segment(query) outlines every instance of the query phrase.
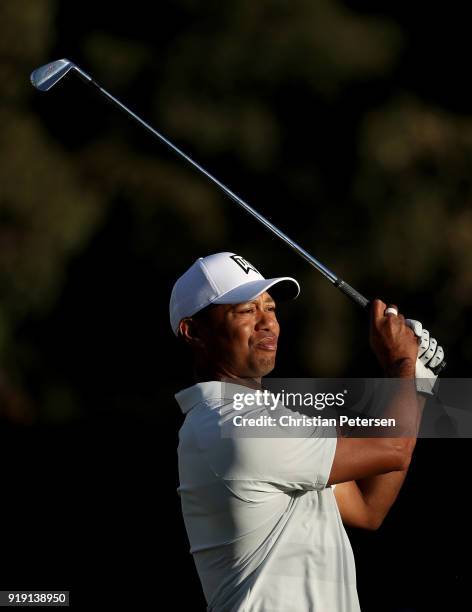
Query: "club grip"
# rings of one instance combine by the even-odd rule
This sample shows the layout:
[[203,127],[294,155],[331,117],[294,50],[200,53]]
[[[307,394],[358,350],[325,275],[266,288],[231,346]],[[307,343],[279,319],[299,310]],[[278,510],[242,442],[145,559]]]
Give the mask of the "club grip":
[[370,301],[366,298],[346,282],[340,279],[338,279],[334,284],[335,286],[353,301],[365,309],[369,305]]

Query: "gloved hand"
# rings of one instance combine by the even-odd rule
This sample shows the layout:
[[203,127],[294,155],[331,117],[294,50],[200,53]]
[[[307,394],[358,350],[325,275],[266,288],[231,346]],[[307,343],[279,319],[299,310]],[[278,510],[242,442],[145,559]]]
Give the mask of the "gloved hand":
[[405,322],[413,331],[418,338],[418,356],[416,362],[415,376],[417,392],[433,396],[436,393],[438,385],[437,380],[438,376],[433,371],[444,359],[444,352],[442,347],[438,345],[437,340],[431,337],[428,330],[423,328],[421,322],[407,318]]

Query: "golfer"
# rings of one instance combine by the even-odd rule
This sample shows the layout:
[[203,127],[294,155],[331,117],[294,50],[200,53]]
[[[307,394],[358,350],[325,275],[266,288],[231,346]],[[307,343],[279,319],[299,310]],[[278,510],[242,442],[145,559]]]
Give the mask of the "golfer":
[[[394,406],[412,426],[409,437],[373,438],[326,437],[315,426],[308,436],[241,437],[232,422],[234,392],[261,388],[261,379],[274,369],[280,329],[276,314],[276,302],[297,297],[300,287],[295,279],[288,277],[266,279],[246,259],[233,253],[225,252],[198,259],[175,283],[170,300],[170,318],[173,331],[192,353],[195,384],[175,394],[185,419],[179,433],[179,492],[190,546],[207,603],[207,612],[359,612],[354,556],[344,525],[372,530],[379,527],[394,502],[406,475],[415,444],[424,401],[415,385],[421,333],[398,313],[397,307],[375,300],[371,305],[370,344],[387,376],[404,379],[406,385]],[[424,350],[430,359],[440,350],[434,338]],[[434,380],[431,369],[423,367],[424,376]]]

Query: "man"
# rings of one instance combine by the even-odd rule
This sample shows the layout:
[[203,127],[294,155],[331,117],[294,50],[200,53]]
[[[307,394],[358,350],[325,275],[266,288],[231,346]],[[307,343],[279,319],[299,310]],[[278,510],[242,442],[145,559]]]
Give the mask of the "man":
[[[418,336],[422,337],[421,353],[425,355],[425,363],[439,363],[444,355],[434,339],[426,337],[418,322],[405,321],[396,308],[375,299],[371,308],[370,345],[387,375],[405,382],[391,402],[390,413],[400,417],[406,433],[405,437],[383,438],[324,437],[317,427],[303,437],[241,437],[231,422],[235,392],[261,388],[262,378],[274,369],[280,328],[275,312],[276,300],[296,298],[300,290],[296,280],[289,277],[266,279],[247,261],[236,254],[224,252],[198,259],[175,283],[170,302],[171,329],[192,350],[195,384],[175,396],[186,418],[179,433],[179,491],[188,538],[210,612],[352,612],[360,610],[357,595],[354,556],[343,524],[372,530],[378,528],[398,495],[411,460],[424,402],[417,394],[414,381],[419,367]],[[434,373],[421,362],[421,375],[434,382]]]

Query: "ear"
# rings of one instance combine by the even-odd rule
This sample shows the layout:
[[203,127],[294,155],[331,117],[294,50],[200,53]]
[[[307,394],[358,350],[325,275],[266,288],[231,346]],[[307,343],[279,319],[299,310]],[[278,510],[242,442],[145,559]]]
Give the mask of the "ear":
[[201,344],[202,340],[200,335],[200,331],[196,322],[191,318],[185,318],[180,321],[179,326],[179,336],[187,343],[192,345]]

